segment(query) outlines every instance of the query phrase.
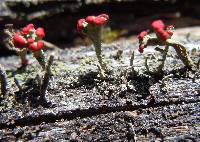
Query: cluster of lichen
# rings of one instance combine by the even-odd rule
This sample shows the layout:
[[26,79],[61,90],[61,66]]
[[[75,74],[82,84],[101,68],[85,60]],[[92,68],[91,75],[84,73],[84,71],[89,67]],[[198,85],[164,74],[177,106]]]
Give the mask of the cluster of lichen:
[[192,69],[194,68],[194,64],[190,58],[188,54],[187,48],[181,43],[178,41],[172,38],[174,30],[174,26],[168,26],[166,27],[162,20],[155,20],[157,21],[153,21],[151,25],[155,33],[155,36],[152,36],[147,33],[149,32],[143,31],[138,35],[139,43],[139,52],[142,53],[147,46],[165,46],[164,49],[158,48],[160,47],[155,48],[156,50],[161,52],[163,58],[161,64],[159,65],[157,70],[158,72],[163,70],[164,65],[167,55],[169,47],[173,47],[177,54],[180,59],[183,63],[188,69]]
[[[43,28],[39,28],[35,29],[33,24],[29,24],[26,26],[17,31],[15,30],[14,29],[12,24],[8,24],[7,26],[6,24],[4,31],[5,33],[8,37],[7,44],[9,48],[10,49],[16,51],[16,52],[19,56],[21,60],[21,66],[13,75],[14,79],[13,79],[16,85],[19,89],[21,91],[23,91],[23,88],[16,77],[18,72],[22,69],[25,71],[25,69],[29,63],[28,58],[27,60],[26,55],[28,51],[32,53],[33,53],[33,55],[39,63],[42,68],[42,71],[37,70],[36,73],[37,74],[36,78],[39,87],[39,91],[40,101],[46,101],[45,97],[45,93],[47,89],[47,87],[49,83],[49,79],[51,74],[51,70],[50,68],[52,64],[54,56],[51,55],[47,61],[46,62],[45,56],[43,51],[44,43],[42,39],[45,35],[44,29]],[[3,72],[4,70],[5,69],[1,68],[1,75],[0,75],[2,87],[1,85],[1,91],[4,97],[7,93],[8,92],[5,86],[8,86],[7,81],[8,83],[8,80],[5,73]],[[32,75],[33,74],[27,73],[28,74]]]
[[[50,67],[53,61],[53,56],[51,56],[47,62],[42,49],[44,46],[42,39],[45,35],[43,28],[39,28],[35,29],[33,24],[30,24],[18,31],[14,31],[12,25],[6,25],[5,33],[9,36],[8,45],[10,45],[10,48],[16,51],[20,57],[22,62],[22,68],[29,64],[27,58],[26,60],[26,55],[27,51],[31,52],[37,60],[41,66],[44,73],[42,77],[37,78],[40,88],[40,92],[41,98],[45,99],[44,98],[47,88],[49,80],[49,77],[51,73]],[[168,53],[169,47],[173,47],[175,50],[178,56],[186,67],[189,69],[193,69],[194,65],[188,54],[186,47],[182,44],[172,38],[174,30],[173,26],[166,26],[161,20],[157,20],[152,23],[152,27],[155,33],[154,37],[148,33],[149,32],[144,31],[140,33],[138,37],[139,41],[139,53],[143,53],[145,48],[148,46],[165,46],[164,49],[159,48],[155,48],[156,50],[161,52],[163,58],[161,63],[158,67],[157,71],[159,72],[163,70],[164,64]],[[98,63],[100,77],[103,81],[107,76],[108,68],[102,56],[102,29],[104,25],[108,23],[110,17],[106,14],[101,14],[97,16],[88,16],[84,19],[79,19],[77,23],[77,28],[78,32],[82,33],[85,35],[93,42],[96,54],[97,59],[99,64]],[[7,87],[6,75],[2,68],[0,68],[0,77],[2,92],[5,95],[7,91]],[[131,57],[130,64],[133,67],[134,51]],[[59,72],[59,70],[55,70],[55,72]]]
[[[188,69],[193,69],[194,65],[188,54],[186,47],[181,43],[172,38],[174,30],[174,26],[168,26],[166,27],[162,20],[157,20],[152,22],[152,27],[155,33],[155,37],[148,34],[148,32],[144,31],[141,32],[138,37],[139,41],[139,52],[142,53],[147,46],[165,46],[165,48],[163,49],[157,47],[156,49],[162,53],[162,58],[163,56],[162,62],[158,67],[157,71],[159,72],[163,70],[164,65],[167,55],[169,47],[173,47],[175,50],[178,56],[184,64]],[[103,62],[101,50],[101,30],[102,26],[106,24],[109,20],[109,16],[106,14],[102,14],[98,16],[89,16],[85,19],[82,19],[78,20],[77,26],[77,30],[82,33],[89,37],[92,41],[94,45],[98,61],[99,61],[100,69],[100,74],[102,79],[105,78],[106,74],[105,75],[106,69],[106,64]],[[130,64],[132,67],[134,56],[134,51],[131,57]]]

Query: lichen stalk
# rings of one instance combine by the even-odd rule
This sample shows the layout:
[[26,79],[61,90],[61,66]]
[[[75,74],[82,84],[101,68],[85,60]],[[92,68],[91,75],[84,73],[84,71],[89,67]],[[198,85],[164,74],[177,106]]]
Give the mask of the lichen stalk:
[[89,39],[93,42],[96,54],[99,64],[100,75],[101,79],[103,79],[105,78],[105,74],[107,70],[106,64],[103,61],[102,56],[101,41],[102,27],[109,21],[109,17],[108,15],[103,13],[97,16],[87,16],[84,20],[83,18],[78,20],[77,23],[77,31],[89,37]]
[[145,67],[148,73],[149,71],[150,73],[150,70],[148,64],[148,57],[145,57]]
[[105,73],[106,69],[104,62],[103,64],[102,54],[101,45],[101,41],[100,43],[97,39],[95,42],[94,40],[94,45],[96,54],[100,67],[100,72],[102,77],[105,77]]
[[43,69],[45,69],[45,65],[46,63],[44,54],[45,53],[41,50],[37,51],[33,51],[33,55],[39,63]]
[[105,77],[105,73],[107,70],[106,64],[103,62],[102,53],[102,45],[101,32],[102,28],[101,27],[97,27],[99,28],[96,28],[96,30],[89,30],[89,32],[87,34],[89,38],[90,38],[94,45],[96,55],[99,65],[100,70],[100,74],[101,78],[104,78]]
[[40,89],[40,96],[42,100],[45,100],[45,95],[49,82],[49,81],[51,74],[51,68],[50,68],[53,62],[54,57],[55,56],[51,55],[48,60],[45,67],[45,71],[44,75]]
[[[177,54],[180,60],[182,61],[186,68],[193,70],[194,70],[194,64],[188,54],[187,48],[181,43],[173,39],[172,38],[174,31],[174,27],[173,25],[167,26],[166,27],[162,20],[154,20],[151,25],[154,31],[156,36],[154,37],[150,36],[147,31],[143,31],[138,35],[139,43],[139,52],[142,53],[143,53],[145,47],[146,48],[148,46],[155,46],[157,45],[162,46],[166,46],[165,50],[163,50],[163,60],[161,65],[158,67],[158,71],[160,71],[164,66],[164,62],[166,59],[167,54],[168,50],[168,46],[169,46],[173,47]],[[162,52],[161,50],[158,51],[160,51]]]
[[22,66],[26,66],[28,61],[27,56],[26,58],[27,50],[28,49],[23,48],[25,49],[17,50],[17,54],[18,54],[21,60],[21,64]]
[[171,39],[169,39],[168,41],[167,39],[167,44],[173,47],[175,50],[178,56],[187,68],[191,69],[195,66],[194,65],[191,59],[188,54],[188,52],[185,46],[182,44]]
[[130,66],[133,66],[134,56],[135,58],[134,54],[134,50],[131,55],[130,64]]
[[191,69],[195,66],[194,65],[191,59],[188,54],[188,52],[185,46],[182,44],[172,39],[167,39],[166,41],[162,41],[154,37],[152,37],[148,35],[146,36],[145,36],[143,41],[141,43],[142,45],[143,43],[146,47],[150,45],[150,46],[154,46],[158,45],[163,46],[170,46],[174,48],[178,56],[183,63],[187,68]]
[[167,58],[167,54],[169,49],[169,46],[166,46],[165,49],[164,48],[162,55],[163,53],[161,63],[158,67],[158,72],[162,71],[164,67],[166,58]]

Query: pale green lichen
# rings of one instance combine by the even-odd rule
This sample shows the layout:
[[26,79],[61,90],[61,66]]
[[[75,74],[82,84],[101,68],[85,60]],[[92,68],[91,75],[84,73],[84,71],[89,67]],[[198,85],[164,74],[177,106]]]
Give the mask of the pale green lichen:
[[140,41],[140,45],[144,45],[145,47],[150,46],[157,46],[157,45],[161,46],[165,46],[165,48],[164,50],[157,47],[156,50],[161,52],[162,56],[161,63],[158,67],[157,70],[159,72],[163,70],[165,61],[167,56],[168,50],[169,47],[173,47],[177,54],[179,58],[183,63],[186,67],[193,70],[194,68],[194,64],[190,57],[189,57],[187,49],[183,44],[173,39],[161,40],[159,38],[150,36],[151,35],[147,35],[142,39],[144,40]]

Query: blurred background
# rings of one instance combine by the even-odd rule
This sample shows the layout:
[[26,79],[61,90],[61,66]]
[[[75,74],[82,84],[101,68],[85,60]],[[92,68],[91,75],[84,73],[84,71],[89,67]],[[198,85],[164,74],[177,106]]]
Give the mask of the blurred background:
[[200,25],[200,0],[1,0],[0,7],[0,49],[0,55],[7,55],[12,53],[6,49],[3,42],[4,38],[4,32],[3,34],[4,25],[10,23],[14,24],[14,28],[19,28],[24,26],[29,23],[34,23],[37,28],[41,26],[45,28],[46,34],[45,40],[57,45],[61,48],[66,48],[82,44],[89,44],[88,40],[84,38],[85,37],[77,33],[76,28],[76,23],[79,18],[83,18],[89,15],[97,15],[103,13],[108,13],[111,19],[104,31],[104,41],[108,43],[119,39],[128,37],[139,34],[137,33],[141,31],[150,28],[150,24],[153,20],[157,19],[161,19],[169,25],[173,24],[176,28],[185,27],[196,26]]

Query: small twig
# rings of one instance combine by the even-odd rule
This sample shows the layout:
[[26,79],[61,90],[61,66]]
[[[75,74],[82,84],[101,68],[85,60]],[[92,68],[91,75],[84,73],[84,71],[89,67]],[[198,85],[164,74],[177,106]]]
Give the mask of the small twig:
[[3,97],[7,96],[8,90],[8,85],[7,76],[5,71],[3,67],[0,65],[0,76],[1,88],[1,92],[3,96]]
[[45,71],[44,76],[41,87],[40,94],[41,98],[44,99],[45,99],[45,95],[49,82],[49,81],[51,74],[51,69],[50,68],[53,62],[54,57],[55,56],[51,55],[48,60],[45,67]]
[[[36,79],[39,86],[41,87],[42,85],[42,80],[39,74],[37,74],[35,79]],[[40,87],[40,89],[41,89],[41,88]]]
[[116,55],[113,56],[115,60],[121,60],[122,58],[123,50],[119,50],[121,49],[117,50],[117,51]]
[[197,64],[197,69],[200,69],[200,57]]
[[22,85],[21,85],[18,80],[14,75],[14,81],[20,92],[21,90],[22,92],[23,88]]
[[149,69],[148,63],[147,60],[148,62],[148,57],[145,57],[145,65],[147,72],[151,71]]
[[133,66],[134,56],[135,58],[134,54],[134,50],[131,55],[130,64],[130,66]]

